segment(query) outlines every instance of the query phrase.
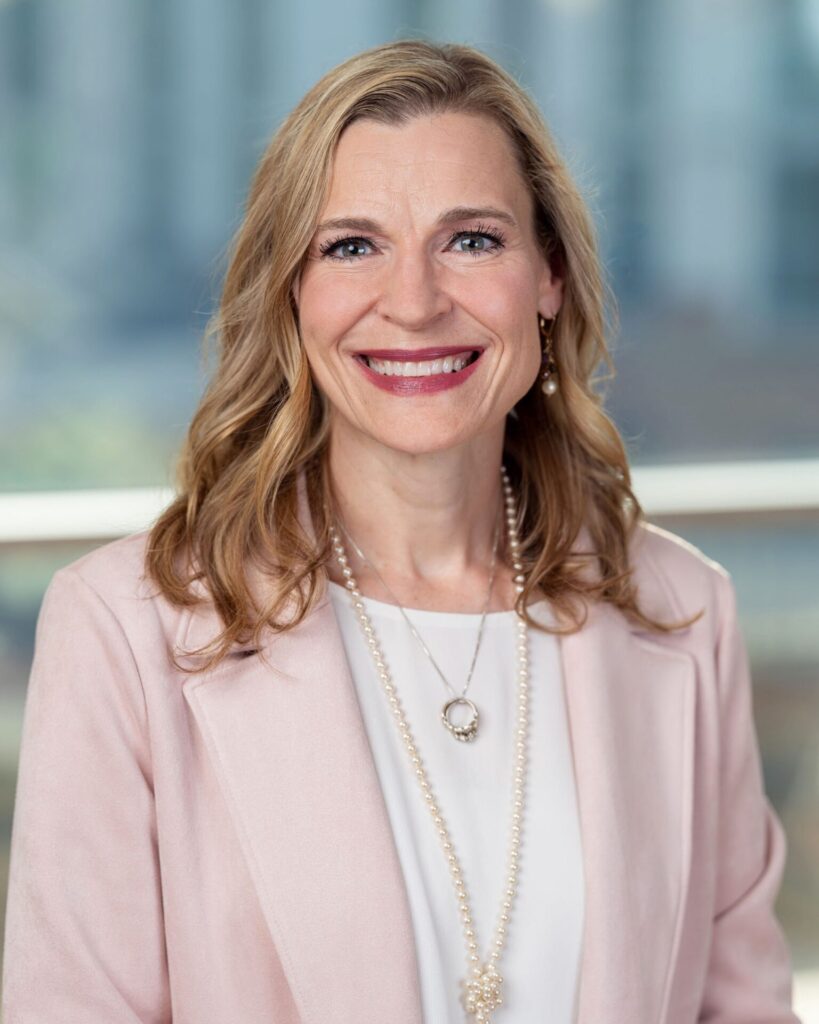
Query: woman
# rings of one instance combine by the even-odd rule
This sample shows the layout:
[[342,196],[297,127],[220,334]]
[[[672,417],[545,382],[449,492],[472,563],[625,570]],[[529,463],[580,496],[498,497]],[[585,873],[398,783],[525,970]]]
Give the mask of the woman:
[[260,162],[216,317],[221,362],[191,426],[181,462],[180,494],[150,531],[103,547],[56,574],[43,603],[26,714],[13,836],[4,990],[7,1020],[238,1022],[565,1022],[626,1024],[791,1021],[789,956],[772,908],[784,865],[785,836],[763,793],[747,668],[728,574],[680,539],[646,524],[631,490],[624,448],[589,381],[605,353],[602,284],[588,215],[531,100],[500,68],[474,49],[406,41],[351,58],[315,85],[283,125]]

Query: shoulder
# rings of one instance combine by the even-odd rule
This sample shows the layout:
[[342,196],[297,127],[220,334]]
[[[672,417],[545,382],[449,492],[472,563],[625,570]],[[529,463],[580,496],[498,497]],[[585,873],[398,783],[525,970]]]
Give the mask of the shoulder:
[[48,610],[51,619],[69,618],[79,614],[78,607],[85,608],[85,621],[92,615],[98,624],[125,634],[133,645],[153,643],[160,638],[171,639],[178,630],[185,610],[174,606],[167,600],[156,583],[148,577],[145,562],[149,533],[144,530],[104,544],[60,569],[54,575],[45,594],[43,608]]
[[100,546],[58,570],[55,577],[68,576],[79,578],[104,598],[113,602],[147,595],[150,588],[145,577],[145,559],[149,535],[147,530],[123,537]]
[[648,612],[663,617],[670,615],[686,618],[702,610],[715,609],[726,601],[733,601],[733,584],[726,568],[687,540],[657,525],[643,521],[637,525],[630,540],[629,558],[639,597]]

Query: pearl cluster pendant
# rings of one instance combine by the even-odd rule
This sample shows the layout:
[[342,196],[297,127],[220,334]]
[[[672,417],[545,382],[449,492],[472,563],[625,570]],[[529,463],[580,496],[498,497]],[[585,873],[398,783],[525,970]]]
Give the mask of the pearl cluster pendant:
[[[397,693],[337,530],[330,526],[331,542],[365,640],[425,802],[433,820],[453,883],[465,941],[468,973],[462,984],[461,1004],[476,1024],[491,1024],[492,1014],[503,1004],[503,979],[497,969],[505,946],[512,908],[518,893],[518,867],[526,788],[529,719],[529,668],[527,622],[518,612],[516,628],[518,699],[513,766],[512,806],[506,876],[496,928],[488,957],[483,963],[479,955],[470,901],[460,862]],[[501,469],[508,543],[514,575],[515,592],[519,597],[525,585],[517,525],[517,511],[513,492],[505,467]]]

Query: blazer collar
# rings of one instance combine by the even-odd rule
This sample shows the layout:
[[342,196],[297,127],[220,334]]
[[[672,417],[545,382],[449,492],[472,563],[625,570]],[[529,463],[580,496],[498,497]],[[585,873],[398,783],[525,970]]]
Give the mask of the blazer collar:
[[[317,606],[296,628],[270,636],[260,657],[239,649],[213,670],[188,677],[182,691],[200,729],[231,812],[270,931],[305,1024],[374,1020],[419,1024],[423,1018],[411,917],[403,876],[335,613],[326,589]],[[663,1022],[689,873],[693,782],[695,668],[689,654],[630,626],[614,608],[592,605],[582,630],[559,639],[581,827],[585,889],[584,936],[577,1005],[577,1024],[620,1024],[623,1020]],[[644,603],[658,615],[681,616],[669,591],[636,540],[634,552],[635,573]],[[188,613],[180,636],[187,649],[211,639],[220,622],[208,607]],[[299,504],[310,528],[303,485]]]

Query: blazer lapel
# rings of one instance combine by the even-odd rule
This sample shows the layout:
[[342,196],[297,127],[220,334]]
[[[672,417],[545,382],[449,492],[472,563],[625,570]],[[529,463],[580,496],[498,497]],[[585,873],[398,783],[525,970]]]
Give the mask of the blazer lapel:
[[578,998],[578,1024],[660,1024],[665,1018],[670,970],[675,962],[689,873],[692,818],[695,696],[695,666],[687,653],[628,630],[618,612],[606,605],[593,607],[582,631],[560,639],[581,826],[586,899],[584,938]]
[[214,671],[188,678],[182,690],[201,730],[237,830],[268,926],[304,1024],[347,1024],[351,1021],[386,1021],[414,1024],[421,1022],[420,990],[409,904],[385,806],[332,605],[326,595],[321,604],[298,626],[271,639],[264,652],[271,665],[258,656],[232,655]]

